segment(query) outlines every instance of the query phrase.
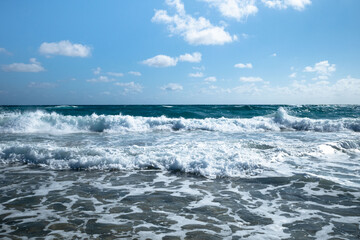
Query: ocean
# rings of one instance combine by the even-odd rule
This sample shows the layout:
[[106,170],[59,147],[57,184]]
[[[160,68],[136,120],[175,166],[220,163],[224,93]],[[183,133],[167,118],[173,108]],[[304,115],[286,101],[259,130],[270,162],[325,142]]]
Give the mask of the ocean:
[[74,106],[62,105],[58,106],[0,106],[0,239],[9,239],[221,239],[360,239],[360,105],[174,105]]

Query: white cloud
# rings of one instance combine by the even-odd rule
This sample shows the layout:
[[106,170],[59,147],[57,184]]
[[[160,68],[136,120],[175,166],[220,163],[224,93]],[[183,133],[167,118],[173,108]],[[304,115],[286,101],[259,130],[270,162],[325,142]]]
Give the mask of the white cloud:
[[167,91],[179,91],[183,90],[183,86],[180,85],[176,83],[169,83],[169,84],[162,86],[161,89]]
[[277,56],[277,53],[274,53],[270,56],[275,57]]
[[176,14],[172,16],[168,15],[167,10],[156,10],[154,17],[152,19],[153,22],[166,24],[171,34],[181,35],[187,43],[194,45],[222,45],[236,40],[238,38],[236,36],[232,36],[224,30],[224,27],[214,26],[210,23],[210,21],[203,17],[195,18],[190,15],[186,14],[183,3],[179,0],[166,0],[166,3],[170,6],[176,8]]
[[180,55],[179,57],[179,61],[186,62],[198,63],[201,62],[202,56],[202,54],[198,52],[194,52],[193,54],[189,54],[187,53],[183,55]]
[[179,61],[182,62],[187,62],[196,63],[200,62],[202,57],[201,53],[197,52],[192,53],[194,54],[188,54],[188,53],[181,55],[178,57],[172,57],[165,55],[158,55],[152,58],[142,61],[143,64],[153,67],[167,67],[176,66]]
[[39,53],[46,55],[58,55],[74,57],[87,57],[91,55],[91,48],[88,46],[80,44],[74,44],[67,40],[62,40],[64,41],[48,43],[46,42],[42,43],[39,49]]
[[120,82],[116,82],[118,83],[114,83],[114,85],[119,86],[123,88],[124,93],[128,93],[132,92],[133,93],[137,93],[142,92],[143,87],[141,87],[143,86],[134,82],[125,82],[127,83]]
[[122,77],[125,75],[123,73],[111,72],[107,72],[108,75],[116,77]]
[[202,0],[217,8],[223,16],[231,18],[235,18],[238,22],[239,21],[246,18],[251,15],[255,15],[258,11],[258,9],[255,4],[255,0]]
[[165,55],[158,55],[154,57],[146,60],[142,61],[143,64],[153,67],[167,67],[176,66],[178,60],[175,58],[170,57]]
[[316,78],[313,79],[315,80],[319,80],[317,79],[323,80],[328,79],[329,75],[330,77],[332,73],[336,71],[336,66],[335,64],[331,64],[327,61],[322,61],[315,64],[314,67],[309,66],[305,67],[304,72],[314,72],[319,76]]
[[353,78],[349,76],[349,77],[341,79],[333,83],[326,81],[320,81],[313,83],[299,82],[295,81],[289,86],[281,88],[273,88],[275,94],[282,92],[286,96],[294,98],[297,98],[298,102],[304,101],[310,101],[304,103],[359,103],[360,99],[360,94],[358,94],[360,91],[360,79]]
[[240,81],[245,82],[251,83],[258,82],[262,82],[263,80],[262,78],[258,77],[242,77],[241,76]]
[[274,86],[267,84],[258,85],[251,83],[247,83],[231,88],[221,88],[219,87],[211,89],[209,87],[205,93],[210,94],[216,94],[217,97],[225,96],[230,99],[252,103],[264,103],[264,102],[277,104],[280,103],[303,104],[358,104],[360,101],[360,79],[349,76],[334,82],[324,81],[313,82],[307,83],[305,80],[301,81],[294,81],[288,85],[284,86]]
[[102,68],[98,67],[97,68],[93,70],[93,74],[96,75],[100,74],[101,73],[101,69]]
[[198,72],[196,73],[191,73],[190,72],[189,77],[199,78],[204,76],[202,72]]
[[306,5],[310,5],[311,4],[311,0],[262,0],[262,1],[265,5],[266,6],[270,8],[285,9],[289,7],[291,7],[295,9],[296,10],[300,11],[305,9]]
[[99,76],[98,78],[94,78],[86,80],[88,82],[96,83],[97,82],[104,82],[104,83],[116,81],[115,79],[109,78],[106,76]]
[[186,14],[185,11],[184,4],[180,1],[182,0],[166,0],[166,3],[170,6],[175,7],[177,12],[181,15],[185,15]]
[[10,72],[38,72],[45,71],[40,62],[37,62],[36,58],[31,58],[29,64],[21,63],[15,63],[7,65],[3,65],[2,68],[3,71]]
[[317,79],[324,80],[328,79],[328,76],[321,75],[317,77],[319,78]]
[[4,48],[0,48],[0,54],[2,54],[13,55],[11,53]]
[[139,72],[131,71],[127,72],[131,75],[136,76],[140,76],[143,75]]
[[253,67],[251,63],[245,63],[247,64],[239,63],[237,64],[235,64],[234,67],[237,68],[247,68],[252,69]]
[[297,73],[295,72],[289,75],[290,78],[295,78],[297,75]]
[[203,80],[206,82],[216,82],[217,80],[217,78],[213,76],[209,77],[208,77]]

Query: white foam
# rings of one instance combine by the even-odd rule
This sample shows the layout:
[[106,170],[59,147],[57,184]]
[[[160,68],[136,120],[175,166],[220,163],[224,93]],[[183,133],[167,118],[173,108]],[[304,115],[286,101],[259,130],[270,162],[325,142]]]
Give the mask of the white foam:
[[[116,141],[122,135],[115,137],[114,141],[98,137],[87,141],[79,145],[65,144],[61,140],[35,142],[31,140],[21,140],[0,143],[0,163],[7,164],[16,162],[39,165],[48,168],[57,170],[68,169],[94,169],[105,170],[116,169],[129,171],[152,168],[168,171],[178,171],[197,174],[211,178],[224,177],[290,176],[295,173],[312,175],[350,186],[358,186],[357,170],[360,167],[358,149],[340,147],[343,142],[352,143],[358,141],[357,134],[350,136],[346,133],[327,133],[325,139],[323,133],[311,134],[307,137],[301,134],[297,138],[292,138],[293,133],[265,134],[248,136],[242,135],[213,134],[209,132],[205,134],[191,133],[159,135],[153,134],[144,137],[146,142],[151,140],[151,144],[138,145],[120,144]],[[155,181],[164,182],[166,187],[169,183],[164,181],[162,173],[160,173]],[[341,141],[328,142],[326,138],[333,139],[335,135]],[[316,141],[312,140],[315,135]],[[300,141],[300,137],[304,139]]]
[[229,143],[220,141],[216,141],[207,143],[199,142],[180,142],[166,143],[165,145],[145,146],[108,147],[84,146],[80,148],[74,147],[49,146],[47,143],[18,144],[10,147],[5,144],[0,144],[0,158],[4,163],[19,162],[39,165],[53,169],[111,169],[128,170],[154,168],[172,171],[179,171],[198,174],[212,178],[223,176],[242,176],[255,175],[264,171],[264,167],[268,165],[266,157],[269,153],[264,153],[255,149],[244,148],[242,142]]
[[225,132],[255,132],[289,130],[304,131],[334,132],[341,131],[360,131],[360,119],[345,118],[334,120],[317,120],[306,118],[300,118],[289,115],[284,108],[279,108],[277,112],[272,116],[268,116],[254,117],[249,119],[241,118],[216,118],[194,119],[159,117],[147,117],[123,115],[99,115],[95,114],[84,116],[74,116],[62,115],[54,112],[50,113],[41,111],[18,113],[20,112],[4,112],[0,114],[0,133],[43,133],[58,134],[84,132],[104,132],[113,133],[136,132],[163,131],[176,131],[180,130],[187,131],[200,131],[198,130]]

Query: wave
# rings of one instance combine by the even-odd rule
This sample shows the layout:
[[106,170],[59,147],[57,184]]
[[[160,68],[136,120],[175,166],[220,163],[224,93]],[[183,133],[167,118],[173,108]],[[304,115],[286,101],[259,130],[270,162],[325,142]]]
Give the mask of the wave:
[[50,147],[46,144],[17,144],[17,146],[11,146],[4,144],[0,144],[0,163],[6,164],[17,163],[35,165],[56,170],[64,170],[68,169],[79,170],[123,170],[158,169],[170,171],[177,171],[187,173],[191,173],[212,178],[228,176],[252,176],[262,173],[266,167],[267,162],[265,157],[253,150],[248,150],[243,148],[241,143],[230,145],[223,142],[217,142],[206,144],[193,141],[180,146],[176,143],[172,144],[142,147],[138,146],[116,147],[84,146],[80,148],[72,147],[57,146],[53,145]]
[[46,109],[73,109],[78,108],[78,106],[72,105],[56,105],[58,106],[54,106],[46,107]]
[[[351,157],[360,153],[360,140],[352,139],[323,143],[298,144],[274,141],[250,140],[226,140],[204,141],[184,139],[175,140],[179,137],[175,136],[171,140],[142,146],[136,145],[123,146],[119,145],[84,144],[82,145],[62,144],[47,142],[15,143],[0,143],[0,163],[7,164],[17,163],[34,165],[57,170],[71,169],[76,170],[122,170],[127,171],[143,169],[159,169],[169,171],[177,171],[185,173],[191,173],[211,178],[220,177],[239,177],[271,175],[275,176],[284,175],[291,175],[294,171],[306,169],[311,172],[317,162],[312,160],[310,165],[309,159],[317,158],[322,160],[318,162],[321,172],[315,171],[315,175],[331,172],[335,169],[340,172],[342,167],[346,173],[356,172],[356,164]],[[292,166],[296,162],[296,167]]]
[[280,107],[275,114],[245,119],[246,118],[216,118],[194,119],[159,117],[147,117],[124,115],[99,115],[95,114],[83,116],[62,115],[54,112],[50,113],[38,110],[33,112],[4,112],[0,114],[0,133],[46,133],[55,134],[85,132],[107,132],[111,133],[134,132],[165,131],[196,131],[201,130],[208,131],[229,132],[280,131],[307,131],[328,132],[349,131],[360,132],[360,118],[326,119],[318,119],[302,118],[289,115],[285,109]]

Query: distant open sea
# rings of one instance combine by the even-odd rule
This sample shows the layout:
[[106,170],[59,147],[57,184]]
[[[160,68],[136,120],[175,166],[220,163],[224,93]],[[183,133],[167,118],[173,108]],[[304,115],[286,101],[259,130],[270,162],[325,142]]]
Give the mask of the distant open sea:
[[72,106],[63,105],[59,106],[0,106],[0,239],[185,239],[360,239],[360,105],[176,105]]

